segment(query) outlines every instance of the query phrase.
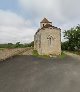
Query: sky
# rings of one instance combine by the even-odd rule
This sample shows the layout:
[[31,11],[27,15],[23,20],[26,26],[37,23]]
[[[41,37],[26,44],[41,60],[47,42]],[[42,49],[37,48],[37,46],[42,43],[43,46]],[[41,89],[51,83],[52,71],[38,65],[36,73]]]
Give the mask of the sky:
[[79,23],[80,25],[80,0],[0,0],[0,43],[14,43],[19,42],[24,43],[28,43],[34,40],[34,35],[37,30],[40,26],[40,22],[45,16],[49,21],[53,22],[53,26],[58,26],[56,27],[61,28],[61,35],[62,33],[61,40],[64,41],[66,40],[63,38],[63,34],[64,30],[67,30],[78,25]]

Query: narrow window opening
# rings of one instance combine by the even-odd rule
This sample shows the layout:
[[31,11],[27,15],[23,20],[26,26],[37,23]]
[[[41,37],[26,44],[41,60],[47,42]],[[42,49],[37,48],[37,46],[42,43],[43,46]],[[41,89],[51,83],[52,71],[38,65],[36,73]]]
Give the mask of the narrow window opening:
[[48,45],[51,47],[53,44],[53,40],[55,39],[51,36],[50,36],[46,39],[48,39]]
[[50,46],[51,44],[51,37],[49,40]]
[[43,26],[44,28],[44,23]]
[[41,35],[39,35],[39,48],[41,48]]

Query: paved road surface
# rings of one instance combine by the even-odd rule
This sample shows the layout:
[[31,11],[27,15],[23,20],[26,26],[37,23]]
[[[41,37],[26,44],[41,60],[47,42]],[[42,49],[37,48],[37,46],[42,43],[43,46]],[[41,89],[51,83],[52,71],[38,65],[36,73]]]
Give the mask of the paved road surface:
[[80,92],[80,61],[74,58],[67,56],[66,58],[62,59],[58,58],[50,59],[46,59],[30,56],[17,56],[12,58],[11,58],[3,62],[0,62],[0,92]]

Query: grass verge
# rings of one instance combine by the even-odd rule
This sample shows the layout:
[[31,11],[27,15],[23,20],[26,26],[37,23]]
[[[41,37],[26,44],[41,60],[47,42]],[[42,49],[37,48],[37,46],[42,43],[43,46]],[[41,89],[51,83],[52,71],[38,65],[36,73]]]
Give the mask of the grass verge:
[[62,59],[64,59],[67,55],[63,52],[60,54],[62,55],[50,57],[49,55],[39,55],[37,51],[38,50],[33,50],[33,54],[32,52],[33,56],[45,58],[52,58],[56,57]]
[[0,48],[0,50],[4,50],[4,48]]
[[39,55],[37,51],[38,50],[33,50],[32,55],[33,53],[33,56],[45,58],[50,58],[50,56],[46,55]]
[[61,59],[64,59],[66,56],[67,55],[63,52],[61,52],[61,55],[57,56]]
[[74,54],[80,55],[80,51],[69,51]]

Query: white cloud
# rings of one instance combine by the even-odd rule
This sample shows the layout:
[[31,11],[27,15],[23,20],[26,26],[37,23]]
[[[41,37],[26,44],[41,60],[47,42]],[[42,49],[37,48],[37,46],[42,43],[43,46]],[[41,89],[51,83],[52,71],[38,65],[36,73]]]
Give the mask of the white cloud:
[[34,16],[31,16],[35,18],[35,19],[39,18],[39,19],[44,17],[48,17],[48,18],[56,20],[58,20],[62,21],[60,20],[65,21],[64,16],[60,13],[60,9],[59,0],[18,0],[19,2],[19,3],[26,12],[31,14]]
[[11,26],[26,26],[24,25],[28,26],[32,25],[31,24],[29,20],[25,20],[25,19],[15,13],[14,13],[10,11],[6,11],[0,10],[0,25]]
[[[79,3],[80,5],[80,0],[18,0],[20,5],[21,5],[21,6],[26,12],[27,13],[32,14],[32,19],[33,17],[36,21],[37,24],[43,17],[46,17],[53,21],[53,25],[55,25],[61,28],[63,33],[64,29],[65,30],[75,26],[78,24],[80,24],[80,13],[79,8],[80,10],[80,6]],[[64,41],[63,34],[62,32],[62,41]]]
[[0,43],[7,43],[11,42],[16,43],[18,41],[20,41],[22,43],[27,43],[32,41],[33,40],[34,32],[35,34],[35,29],[31,28],[30,29],[31,23],[31,21],[27,20],[20,16],[15,13],[14,13],[10,11],[6,11],[0,10]]
[[[24,13],[29,20],[27,20],[24,18],[20,16],[15,13],[10,11],[6,11],[0,10],[0,43],[7,42],[15,42],[17,41],[26,42],[24,43],[29,42],[33,40],[34,32],[35,34],[36,29],[33,29],[32,26],[33,24],[34,26],[37,25],[37,27],[39,23],[43,17],[46,17],[53,22],[53,25],[56,26],[60,27],[62,29],[62,33],[64,30],[64,29],[68,29],[77,25],[78,24],[80,24],[80,10],[79,12],[80,6],[80,0],[18,0],[20,6],[23,11],[24,9]],[[62,35],[62,41],[64,40],[63,37],[63,33]]]
[[80,0],[60,0],[61,2],[60,1],[61,7],[61,12],[65,17],[67,20],[68,22],[69,20],[72,21],[76,19],[80,19],[80,10],[79,12],[80,6]]
[[80,19],[80,13],[79,8],[80,10],[80,6],[79,3],[80,5],[80,0],[72,0],[74,1],[70,0],[18,0],[18,1],[21,6],[27,13],[32,14],[32,18],[33,16],[36,20],[37,18],[40,19],[43,17],[47,17],[56,23],[60,25],[59,23],[61,23],[61,25],[63,24],[67,24],[65,23],[70,22],[74,20],[74,23],[77,18],[77,20]]

